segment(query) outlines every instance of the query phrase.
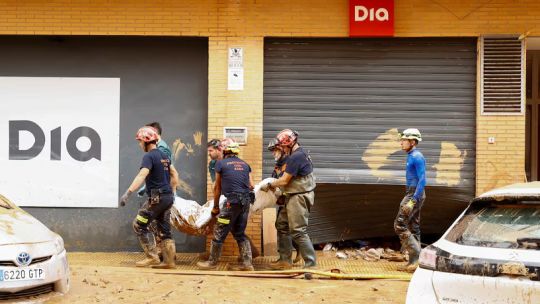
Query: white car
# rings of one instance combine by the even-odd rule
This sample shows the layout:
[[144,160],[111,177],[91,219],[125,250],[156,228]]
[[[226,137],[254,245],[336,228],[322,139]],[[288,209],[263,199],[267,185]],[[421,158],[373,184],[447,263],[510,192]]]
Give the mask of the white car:
[[15,205],[3,196],[0,195],[0,300],[11,299],[39,295],[55,291],[65,294],[69,289],[69,270],[63,240],[59,235],[53,232],[32,216]]
[[415,272],[409,285],[406,304],[429,303],[540,303],[540,181],[513,185],[490,191],[474,199],[467,208],[438,241],[422,250],[420,257],[419,267]]

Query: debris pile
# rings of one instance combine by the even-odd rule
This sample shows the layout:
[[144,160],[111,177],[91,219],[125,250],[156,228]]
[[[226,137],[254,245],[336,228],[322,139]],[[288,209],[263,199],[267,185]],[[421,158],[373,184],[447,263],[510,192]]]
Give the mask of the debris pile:
[[389,248],[373,248],[363,247],[359,249],[350,249],[338,250],[336,246],[335,248],[332,243],[328,243],[323,247],[323,252],[335,252],[335,257],[339,259],[354,259],[358,260],[360,259],[372,262],[375,262],[384,259],[389,261],[402,262],[407,260],[407,255],[403,254],[399,251],[395,251]]

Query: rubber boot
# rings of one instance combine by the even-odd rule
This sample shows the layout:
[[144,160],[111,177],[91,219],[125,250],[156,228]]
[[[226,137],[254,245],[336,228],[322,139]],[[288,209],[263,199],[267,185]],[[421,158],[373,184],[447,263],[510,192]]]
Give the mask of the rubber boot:
[[278,260],[270,264],[269,267],[274,270],[286,270],[292,268],[292,243],[290,235],[284,234],[278,234],[278,250],[280,257]]
[[313,245],[311,241],[307,235],[306,235],[297,241],[299,251],[304,261],[304,268],[312,268],[316,267],[316,254]]
[[[249,242],[251,248],[252,258],[253,259],[254,259],[260,256],[260,252],[257,248],[253,242],[250,238],[247,238],[247,239]],[[240,254],[237,259],[238,264],[239,263],[242,263],[243,261],[242,255]]]
[[295,259],[293,260],[293,264],[296,264],[302,261],[302,257],[300,253],[300,251],[296,243],[293,242],[292,244],[293,246],[296,251]]
[[252,264],[252,254],[250,242],[248,240],[244,240],[244,241],[238,243],[240,254],[241,259],[242,257],[242,262],[237,265],[231,265],[228,269],[235,271],[254,271],[254,268]]
[[199,262],[197,263],[197,267],[202,270],[209,270],[217,268],[219,259],[221,255],[222,249],[222,244],[215,243],[213,240],[211,243],[210,254],[209,259],[206,261]]
[[409,256],[409,260],[407,264],[402,266],[398,267],[398,271],[402,271],[412,273],[417,269],[421,247],[418,241],[414,235],[410,235],[406,240],[406,244],[405,244],[407,248]]
[[249,244],[251,249],[251,253],[252,259],[254,259],[260,256],[260,252],[257,247],[249,237]]
[[163,256],[163,261],[161,264],[157,265],[153,265],[152,268],[161,269],[175,269],[176,267],[175,261],[176,251],[175,244],[174,240],[170,239],[165,239],[167,240],[162,240],[161,244]]
[[138,261],[135,263],[137,267],[144,267],[153,265],[157,265],[161,262],[157,253],[157,249],[154,243],[150,243],[148,239],[140,238],[140,243],[144,251],[145,255],[145,259]]

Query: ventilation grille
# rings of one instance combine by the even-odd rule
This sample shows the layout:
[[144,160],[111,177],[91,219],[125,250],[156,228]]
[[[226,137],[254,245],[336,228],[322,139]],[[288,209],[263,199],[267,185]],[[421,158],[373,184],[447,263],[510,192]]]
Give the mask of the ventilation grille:
[[[44,262],[50,259],[53,256],[45,256],[47,257],[34,258],[28,266]],[[17,267],[19,267],[12,261],[7,260],[5,261],[0,261],[0,266]]]
[[[20,291],[14,293],[6,292],[0,292],[0,301],[7,300],[11,300],[24,298],[35,297],[44,294],[52,292],[54,289],[54,284],[46,284],[48,285],[44,285]],[[32,300],[34,299],[30,299],[28,300]]]
[[484,37],[482,48],[482,79],[483,83],[482,90],[482,114],[519,114],[523,113],[523,77],[524,73],[523,62],[523,42],[515,38],[492,38]]

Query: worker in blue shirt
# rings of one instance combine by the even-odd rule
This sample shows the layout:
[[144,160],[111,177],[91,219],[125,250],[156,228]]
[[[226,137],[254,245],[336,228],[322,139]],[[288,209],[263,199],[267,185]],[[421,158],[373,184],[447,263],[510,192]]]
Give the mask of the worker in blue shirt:
[[291,242],[286,240],[291,236],[293,241],[298,247],[301,255],[304,261],[304,267],[309,268],[316,267],[316,254],[312,243],[307,232],[308,222],[310,211],[314,204],[315,194],[314,192],[316,185],[313,173],[313,165],[309,154],[302,148],[298,142],[298,133],[290,129],[284,129],[276,137],[279,147],[288,156],[286,161],[283,175],[278,179],[265,185],[261,186],[260,190],[265,191],[277,188],[281,189],[285,200],[284,204],[285,208],[281,208],[279,212],[276,225],[278,232],[278,238],[283,244],[278,244],[279,248],[280,259],[275,263],[270,264],[270,268],[277,270],[283,270],[292,268],[292,253]]
[[[208,169],[212,183],[214,184],[216,180],[216,172],[215,170],[217,162],[223,159],[223,152],[222,141],[218,139],[211,139],[207,144],[207,149],[208,155],[211,160],[208,164]],[[260,252],[253,242],[250,237],[246,235],[246,239],[250,242],[250,245],[252,253],[252,257],[253,259],[260,256]],[[223,141],[224,145],[228,143],[230,139],[224,139]],[[240,255],[238,259],[239,261],[243,258]],[[207,260],[208,255],[205,253],[204,255]]]
[[424,189],[426,185],[426,164],[424,156],[417,148],[418,143],[422,141],[421,133],[418,129],[410,128],[400,134],[400,142],[402,150],[407,153],[406,172],[406,193],[402,201],[396,218],[394,222],[394,230],[399,237],[403,248],[408,250],[409,259],[408,264],[398,267],[399,271],[414,272],[418,266],[418,262],[421,248],[420,237],[420,215],[421,209],[426,197]]
[[[173,194],[174,180],[178,179],[175,172],[171,170],[171,161],[168,155],[156,147],[159,137],[156,129],[149,126],[140,128],[136,135],[140,147],[145,153],[140,166],[140,170],[129,187],[120,199],[120,205],[125,206],[129,199],[130,195],[138,189],[145,181],[148,198],[146,203],[140,208],[133,223],[133,228],[138,237],[145,254],[145,259],[137,262],[136,266],[140,267],[151,266],[158,268],[170,269],[175,268],[175,243],[172,237],[170,226],[170,209],[173,204],[174,198]],[[163,263],[160,264],[156,242],[153,234],[149,229],[149,224],[155,220],[158,228],[157,229],[162,240]]]
[[[271,178],[279,179],[285,172],[288,155],[286,155],[280,147],[277,139],[273,137],[270,141],[267,148],[272,154],[275,160],[275,164],[274,169],[271,174]],[[277,234],[278,253],[280,252],[280,248],[287,247],[294,247],[296,251],[296,256],[293,262],[293,264],[300,262],[301,258],[300,251],[297,244],[293,242],[290,234]],[[277,206],[277,213],[275,224],[276,230],[280,230],[280,226],[284,221],[284,219],[280,218],[279,215],[283,216],[286,215],[285,208],[285,196],[280,196],[276,202]],[[282,259],[281,254],[279,258],[274,264],[278,264]],[[282,237],[286,237],[286,241],[281,239]]]
[[[238,157],[240,150],[238,143],[226,138],[222,143],[223,159],[218,161],[215,166],[216,178],[214,186],[214,206],[212,211],[212,215],[217,217],[217,222],[214,227],[214,234],[210,248],[210,255],[207,261],[197,263],[198,268],[204,270],[215,269],[218,264],[224,242],[229,232],[232,232],[233,236],[237,242],[241,258],[241,263],[236,266],[232,266],[232,270],[247,271],[253,271],[251,245],[245,234],[248,218],[250,206],[254,201],[254,195],[252,191],[254,187],[251,172],[251,167],[244,161]],[[227,199],[224,206],[220,209],[219,202],[222,192]]]
[[[172,153],[169,146],[168,145],[162,138],[162,128],[159,122],[154,122],[147,124],[144,126],[149,126],[154,128],[157,132],[158,135],[157,148],[166,154],[169,158],[169,159],[173,160]],[[137,194],[140,197],[144,196],[145,192],[146,192],[145,185],[143,185],[139,190]],[[171,162],[171,170],[175,170],[173,165]],[[174,181],[172,182],[178,183],[178,181]]]

